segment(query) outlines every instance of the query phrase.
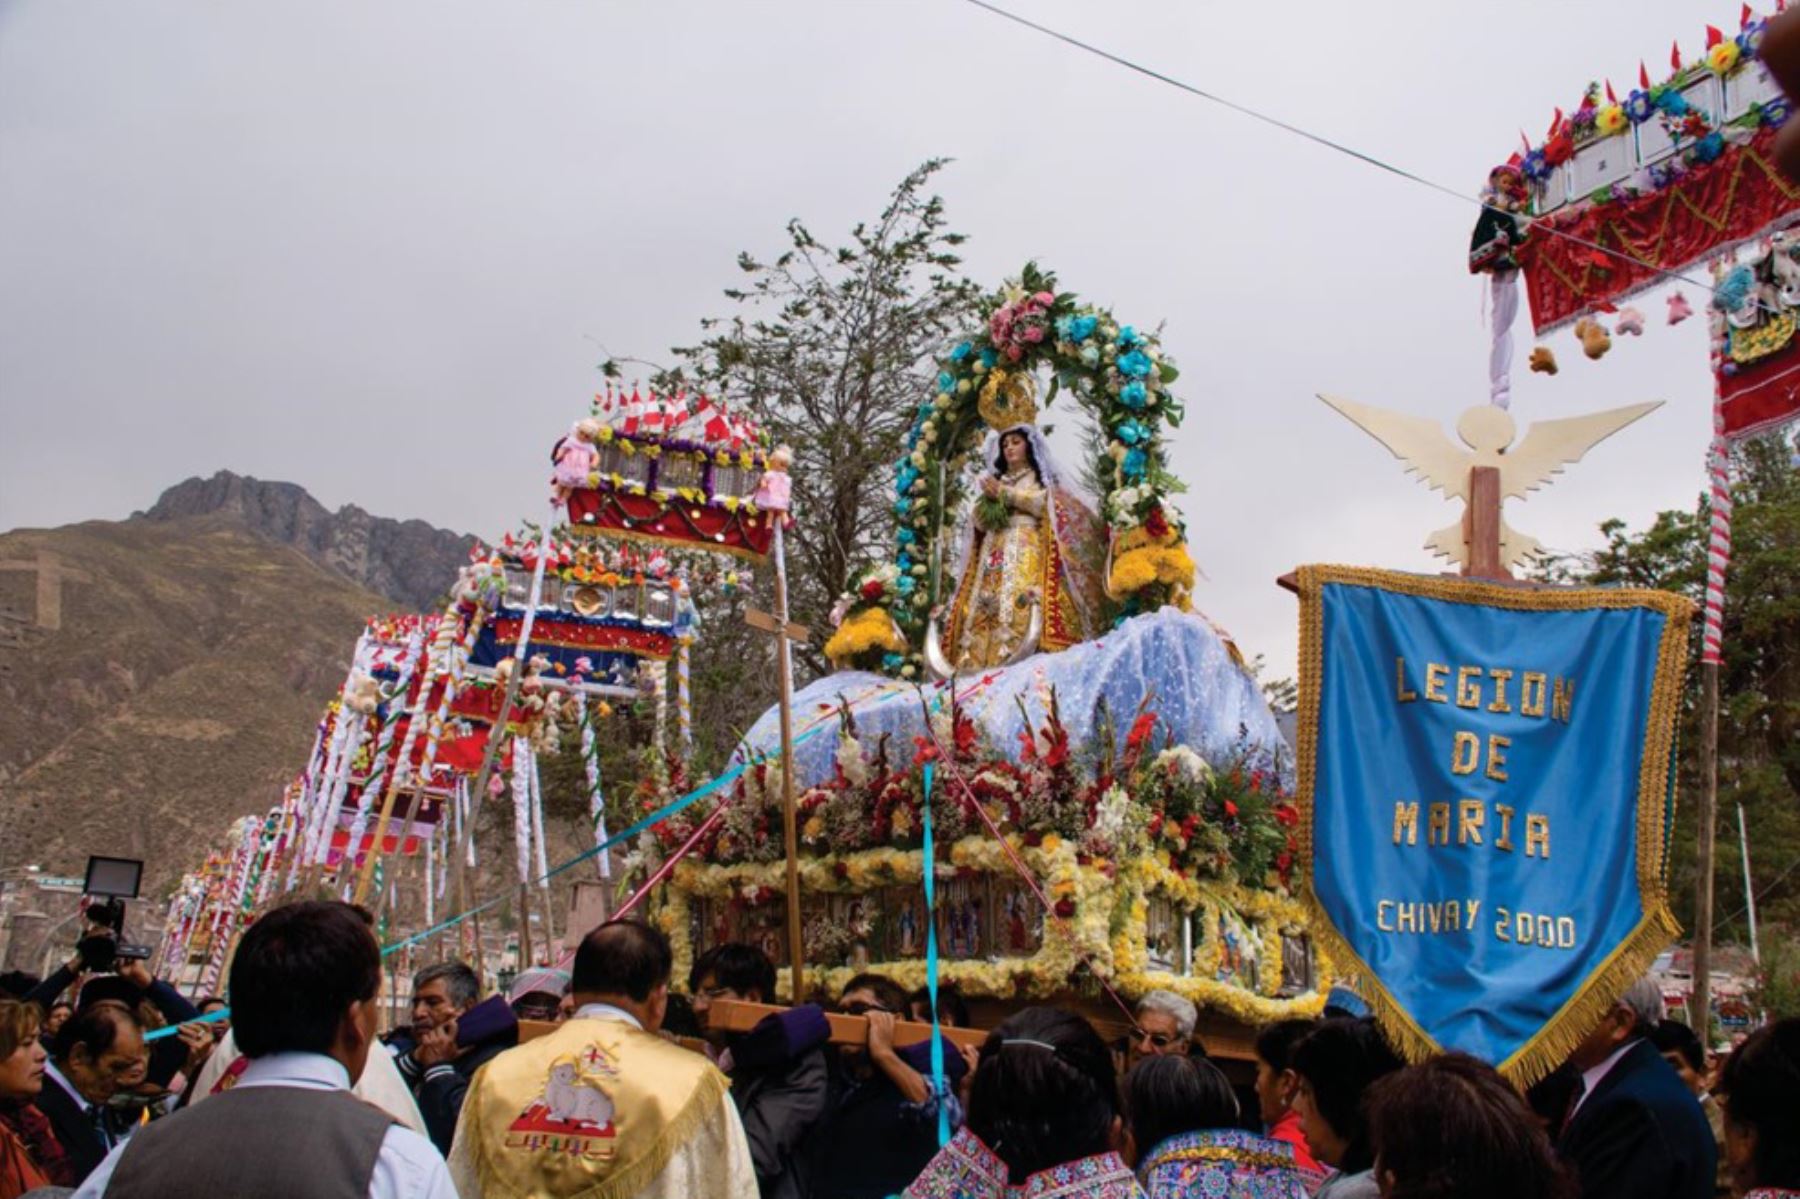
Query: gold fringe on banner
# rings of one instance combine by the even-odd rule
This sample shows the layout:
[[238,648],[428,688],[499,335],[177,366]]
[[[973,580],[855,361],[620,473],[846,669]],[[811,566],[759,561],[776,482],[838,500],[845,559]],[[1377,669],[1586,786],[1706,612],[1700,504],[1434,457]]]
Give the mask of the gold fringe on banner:
[[1300,859],[1313,933],[1343,969],[1354,972],[1363,997],[1398,1054],[1415,1064],[1443,1051],[1441,1046],[1417,1024],[1331,921],[1312,887],[1318,723],[1323,684],[1322,590],[1332,583],[1450,602],[1523,611],[1573,611],[1595,609],[1646,609],[1664,615],[1639,771],[1636,870],[1643,912],[1637,925],[1539,1031],[1497,1068],[1521,1090],[1553,1071],[1582,1040],[1629,985],[1639,979],[1681,929],[1668,906],[1666,846],[1670,770],[1690,628],[1696,605],[1682,596],[1641,589],[1528,588],[1442,576],[1424,576],[1370,568],[1310,564],[1296,571],[1300,603],[1300,673],[1297,761]]

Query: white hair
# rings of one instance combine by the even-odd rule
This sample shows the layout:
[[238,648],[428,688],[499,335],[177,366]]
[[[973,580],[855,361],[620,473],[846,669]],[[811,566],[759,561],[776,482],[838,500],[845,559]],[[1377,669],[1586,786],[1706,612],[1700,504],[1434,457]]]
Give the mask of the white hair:
[[1173,992],[1163,989],[1147,992],[1139,1001],[1136,1007],[1136,1014],[1140,1016],[1146,1012],[1159,1012],[1167,1015],[1175,1021],[1179,1036],[1184,1039],[1192,1038],[1197,1022],[1198,1010],[1193,1002]]
[[1639,1029],[1648,1032],[1665,1018],[1666,1009],[1661,987],[1652,977],[1644,977],[1632,984],[1615,1002],[1633,1013]]

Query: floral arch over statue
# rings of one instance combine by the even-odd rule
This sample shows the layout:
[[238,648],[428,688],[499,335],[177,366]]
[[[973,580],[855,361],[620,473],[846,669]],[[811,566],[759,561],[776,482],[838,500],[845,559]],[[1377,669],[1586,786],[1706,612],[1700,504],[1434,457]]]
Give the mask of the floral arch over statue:
[[[1183,489],[1163,457],[1164,429],[1179,424],[1183,408],[1167,389],[1179,373],[1155,334],[1118,321],[1110,310],[1057,290],[1055,276],[1030,263],[985,304],[983,330],[948,349],[931,392],[919,405],[895,479],[896,533],[892,558],[864,569],[841,600],[826,653],[835,664],[907,677],[997,665],[1092,637],[1120,619],[1170,605],[1186,609],[1195,571],[1172,497]],[[1036,424],[1036,375],[1049,375],[1044,407],[1066,392],[1092,421],[1086,472],[1058,471]],[[961,545],[946,544],[965,502],[971,505]]]

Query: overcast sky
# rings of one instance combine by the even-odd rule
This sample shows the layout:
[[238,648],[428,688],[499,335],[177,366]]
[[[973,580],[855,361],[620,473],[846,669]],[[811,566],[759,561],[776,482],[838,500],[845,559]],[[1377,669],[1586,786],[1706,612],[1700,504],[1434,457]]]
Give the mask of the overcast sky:
[[[893,184],[928,155],[957,159],[938,179],[975,276],[993,284],[1034,256],[1073,289],[1143,326],[1163,321],[1189,416],[1174,440],[1205,609],[1284,672],[1294,665],[1294,604],[1272,580],[1301,561],[1340,561],[1434,570],[1422,539],[1458,513],[1312,396],[1322,390],[1447,421],[1486,396],[1481,291],[1464,266],[1474,209],[1029,32],[959,0],[758,3],[206,2],[10,0],[0,18],[0,528],[122,518],[179,479],[223,469],[302,484],[321,500],[490,536],[542,510],[547,446],[589,402],[602,350],[657,359],[724,308],[738,250],[776,253],[791,215],[829,236],[876,212]],[[1467,192],[1594,77],[1632,83],[1641,56],[1661,75],[1673,37],[1697,54],[1706,22],[1736,29],[1738,1],[1295,4],[1011,1],[1033,18]],[[1654,398],[1669,403],[1508,517],[1555,548],[1588,548],[1606,516],[1643,524],[1660,508],[1690,505],[1700,486],[1711,399],[1703,320],[1668,328],[1660,293],[1642,301],[1650,328],[1590,363],[1567,332],[1551,340],[1564,369],[1553,379],[1522,371],[1531,340],[1522,314],[1514,411],[1522,423]]]

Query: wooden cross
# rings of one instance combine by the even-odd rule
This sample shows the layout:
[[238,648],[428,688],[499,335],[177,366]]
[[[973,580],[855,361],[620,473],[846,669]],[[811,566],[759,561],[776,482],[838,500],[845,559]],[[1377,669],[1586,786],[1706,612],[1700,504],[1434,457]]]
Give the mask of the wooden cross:
[[0,571],[34,571],[36,575],[36,624],[39,628],[54,631],[61,629],[62,605],[61,583],[65,580],[79,582],[91,581],[91,576],[85,572],[63,566],[58,555],[53,552],[40,549],[34,560],[16,560],[0,561]]
[[770,553],[774,560],[774,614],[750,608],[745,615],[746,624],[775,638],[778,672],[780,729],[782,756],[783,818],[786,855],[788,957],[791,971],[792,995],[796,1003],[804,1001],[803,966],[797,856],[796,808],[793,762],[791,642],[807,643],[811,633],[803,626],[789,622],[781,523],[777,520]]

